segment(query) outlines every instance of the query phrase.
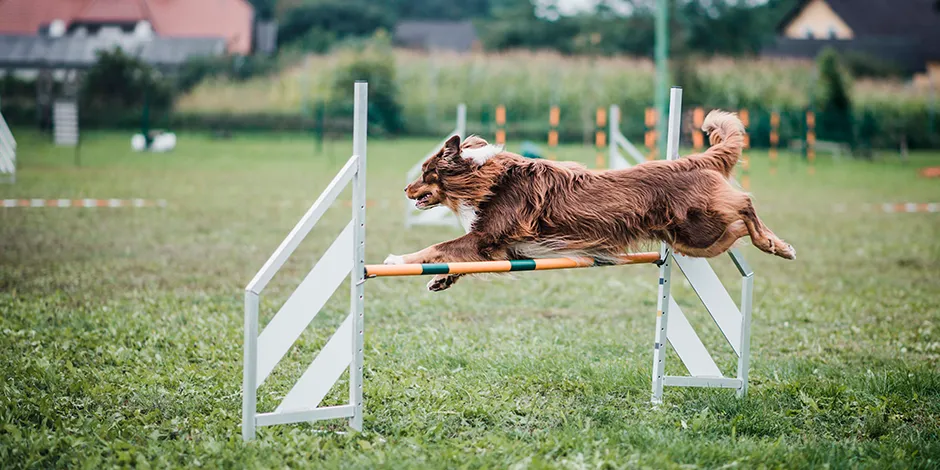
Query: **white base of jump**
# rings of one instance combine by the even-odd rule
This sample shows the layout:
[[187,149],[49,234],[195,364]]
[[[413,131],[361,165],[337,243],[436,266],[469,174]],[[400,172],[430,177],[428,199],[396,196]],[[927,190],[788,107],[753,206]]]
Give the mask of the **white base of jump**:
[[[365,265],[364,260],[366,187],[365,183],[367,83],[356,82],[353,155],[248,285],[245,292],[245,320],[242,436],[246,440],[254,439],[257,427],[332,419],[347,419],[352,430],[362,430],[363,408],[363,354]],[[735,389],[740,398],[747,392],[753,274],[737,249],[729,253],[742,278],[740,305],[734,302],[706,260],[675,255],[664,243],[660,252],[656,326],[653,346],[652,403],[660,403],[666,386]],[[352,216],[350,221],[259,335],[259,298],[265,287],[344,189],[351,184],[353,188]],[[256,392],[347,276],[350,280],[350,306],[348,315],[274,411],[258,413]],[[671,294],[673,265],[680,269],[739,359],[735,377],[724,376]],[[668,158],[678,158],[678,121],[681,104],[681,90],[673,89],[670,114]],[[349,399],[344,405],[319,406],[347,369],[349,373]],[[672,346],[690,376],[666,376],[665,367],[668,345]]]

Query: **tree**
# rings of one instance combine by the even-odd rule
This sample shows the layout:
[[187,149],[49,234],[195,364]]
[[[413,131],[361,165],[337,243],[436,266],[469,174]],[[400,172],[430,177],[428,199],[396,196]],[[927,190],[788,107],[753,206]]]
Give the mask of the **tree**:
[[338,39],[370,35],[380,28],[390,30],[394,25],[393,17],[385,5],[363,0],[324,0],[298,6],[286,12],[279,28],[279,42],[286,44],[295,43],[306,37],[317,34],[319,39],[327,36]]
[[84,78],[81,92],[82,106],[92,110],[107,112],[142,106],[146,100],[152,108],[159,110],[168,109],[172,101],[172,92],[166,80],[155,70],[137,57],[126,54],[119,47],[109,51],[105,50],[99,51],[97,61]]
[[818,111],[818,134],[824,138],[854,144],[853,133],[851,91],[850,77],[841,64],[837,52],[830,47],[821,52],[817,59],[818,77],[814,101]]

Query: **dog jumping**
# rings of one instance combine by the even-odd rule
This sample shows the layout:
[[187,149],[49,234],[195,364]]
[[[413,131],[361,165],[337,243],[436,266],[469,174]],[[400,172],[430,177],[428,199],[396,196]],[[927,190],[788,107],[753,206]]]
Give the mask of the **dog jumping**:
[[[384,264],[438,263],[521,259],[550,256],[589,256],[601,259],[611,259],[646,242],[663,241],[680,254],[696,257],[715,257],[730,249],[737,240],[747,235],[759,250],[790,260],[795,259],[795,249],[776,236],[758,217],[749,195],[733,186],[728,180],[744,148],[744,126],[735,114],[714,109],[703,122],[703,131],[709,135],[710,147],[702,153],[675,160],[651,161],[621,170],[591,170],[577,163],[527,159],[472,135],[462,142],[459,136],[452,136],[437,153],[423,163],[421,175],[404,189],[408,198],[422,211],[443,204],[455,213],[467,234],[408,255],[388,255]],[[453,286],[461,274],[436,275],[427,286],[430,291],[441,291]]]

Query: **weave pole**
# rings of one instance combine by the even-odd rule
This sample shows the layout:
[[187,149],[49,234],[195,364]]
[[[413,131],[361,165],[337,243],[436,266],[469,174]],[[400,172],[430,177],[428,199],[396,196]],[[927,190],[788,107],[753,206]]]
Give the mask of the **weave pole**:
[[774,176],[777,172],[778,149],[779,141],[779,132],[780,116],[778,111],[772,111],[770,119],[771,128],[770,133],[770,148],[769,152],[770,168],[770,174]]
[[495,119],[496,127],[495,140],[497,145],[505,145],[506,141],[506,132],[505,128],[506,122],[506,108],[503,104],[497,106],[495,113]]
[[471,274],[553,270],[564,269],[656,263],[660,260],[660,254],[656,252],[644,252],[624,255],[613,261],[599,260],[589,257],[552,258],[473,262],[463,262],[428,264],[379,265],[365,265],[365,274],[366,278],[447,274]]
[[645,115],[645,124],[647,129],[644,136],[644,142],[649,151],[646,159],[649,161],[656,160],[658,157],[657,141],[658,137],[656,128],[658,119],[656,109],[652,108],[646,108]]
[[601,107],[596,109],[595,122],[595,140],[596,160],[595,164],[596,168],[601,169],[606,168],[604,150],[607,145],[606,124],[607,126],[607,113],[605,108]]
[[704,109],[701,107],[696,107],[693,112],[693,127],[692,131],[693,149],[698,152],[704,149],[704,137],[702,129],[704,121]]
[[815,130],[816,122],[815,113],[811,110],[806,111],[806,143],[805,148],[808,165],[808,174],[811,175],[815,174],[815,154],[816,134]]
[[550,129],[548,135],[548,142],[549,152],[548,156],[549,160],[557,160],[557,148],[559,140],[558,132],[557,128],[560,122],[560,109],[558,105],[553,105],[550,107],[549,122]]

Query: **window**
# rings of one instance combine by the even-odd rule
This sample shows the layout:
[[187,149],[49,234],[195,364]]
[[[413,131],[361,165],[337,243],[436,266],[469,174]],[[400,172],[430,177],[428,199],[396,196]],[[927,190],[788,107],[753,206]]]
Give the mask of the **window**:
[[838,34],[837,30],[835,26],[830,26],[828,31],[828,35],[829,39],[838,39]]
[[813,32],[811,28],[806,26],[804,34],[806,39],[813,39]]

